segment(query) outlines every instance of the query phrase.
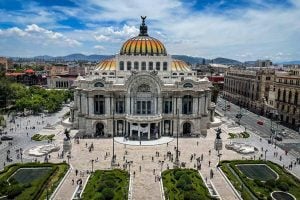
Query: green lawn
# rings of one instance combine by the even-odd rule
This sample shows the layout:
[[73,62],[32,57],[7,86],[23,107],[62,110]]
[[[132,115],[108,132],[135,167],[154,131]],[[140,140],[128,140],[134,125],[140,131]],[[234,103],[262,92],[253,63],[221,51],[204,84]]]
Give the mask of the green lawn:
[[54,134],[48,135],[44,135],[36,134],[34,135],[33,135],[31,139],[35,141],[50,140],[54,140],[52,139],[56,136]]
[[261,165],[260,163],[259,165],[255,164],[243,164],[235,166],[244,174],[249,178],[252,179],[260,180],[261,181],[276,180],[277,176],[277,174],[272,171],[267,165],[263,164]]
[[44,167],[40,168],[20,168],[8,179],[13,179],[17,181],[18,183],[23,184],[29,184],[34,181],[37,180],[42,177],[47,175],[47,174],[51,172],[52,168]]
[[[252,196],[260,200],[267,200],[271,199],[270,195],[272,191],[285,191],[294,195],[296,199],[300,199],[300,181],[286,170],[280,166],[272,162],[268,161],[267,162],[260,160],[234,160],[232,161],[221,161],[221,168],[223,172],[224,172],[236,189],[240,192],[243,199],[246,200],[253,200]],[[238,167],[245,164],[247,165],[260,164],[265,164],[278,174],[279,178],[275,180],[271,179],[266,181],[262,181],[258,179],[249,179]],[[255,173],[258,177],[260,173],[262,176],[267,176],[269,177],[273,175],[263,175],[258,171],[251,174]],[[242,182],[245,185],[242,188]],[[265,172],[269,174],[269,171]],[[261,170],[260,168],[256,170]]]
[[240,133],[228,133],[229,135],[229,139],[240,138],[249,138],[250,136],[251,135],[247,132],[242,132]]
[[67,171],[69,167],[66,163],[57,164],[47,163],[46,164],[32,163],[28,163],[24,164],[15,164],[6,166],[4,170],[0,172],[0,196],[8,196],[8,199],[25,200],[29,200],[46,199],[47,192],[47,188],[49,196],[50,196],[57,186]]
[[89,179],[86,187],[83,193],[82,198],[84,200],[106,200],[110,199],[117,200],[121,200],[128,199],[129,180],[129,176],[128,172],[122,170],[116,169],[112,170],[97,170],[93,173]]
[[199,174],[196,170],[190,169],[170,169],[172,170],[167,170],[162,173],[162,177],[165,195],[166,199],[175,200],[186,200],[184,199],[193,200],[207,200],[212,199],[209,194],[208,190],[204,184]]

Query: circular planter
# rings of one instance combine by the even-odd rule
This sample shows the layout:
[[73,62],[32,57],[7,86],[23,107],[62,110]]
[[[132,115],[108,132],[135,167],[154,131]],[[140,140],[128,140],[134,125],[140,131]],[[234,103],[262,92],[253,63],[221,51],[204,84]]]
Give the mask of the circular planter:
[[291,194],[286,192],[280,191],[275,191],[271,193],[271,196],[273,200],[296,200],[296,198]]

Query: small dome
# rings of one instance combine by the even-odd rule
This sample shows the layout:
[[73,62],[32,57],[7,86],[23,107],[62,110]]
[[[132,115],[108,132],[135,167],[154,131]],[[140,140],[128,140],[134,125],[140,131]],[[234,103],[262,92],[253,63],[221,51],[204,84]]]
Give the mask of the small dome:
[[104,60],[99,63],[96,67],[95,70],[100,70],[109,71],[116,70],[116,63],[115,59],[107,59],[109,60]]
[[171,67],[172,65],[172,71],[181,71],[186,72],[191,71],[187,63],[181,60],[172,60]]

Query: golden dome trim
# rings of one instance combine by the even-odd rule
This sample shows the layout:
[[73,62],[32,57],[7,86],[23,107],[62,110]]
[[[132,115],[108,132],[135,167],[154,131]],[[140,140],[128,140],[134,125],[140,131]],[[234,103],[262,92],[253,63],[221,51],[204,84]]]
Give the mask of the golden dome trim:
[[171,69],[172,71],[183,72],[181,71],[186,72],[191,71],[191,70],[186,62],[185,62],[181,60],[172,60],[171,65]]

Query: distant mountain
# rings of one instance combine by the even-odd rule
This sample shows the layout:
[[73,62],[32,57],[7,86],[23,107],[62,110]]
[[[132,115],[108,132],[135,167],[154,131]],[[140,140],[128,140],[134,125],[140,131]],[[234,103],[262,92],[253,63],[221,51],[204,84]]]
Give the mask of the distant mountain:
[[15,61],[21,61],[19,60],[26,61],[64,61],[87,61],[96,62],[100,61],[104,59],[107,59],[112,57],[112,55],[93,55],[75,54],[69,54],[71,55],[63,56],[56,56],[56,57],[45,55],[41,56],[37,56],[29,58],[25,58],[13,57],[12,59]]
[[238,64],[242,64],[241,62],[236,60],[225,58],[217,57],[219,58],[212,59],[213,63],[218,64],[226,64],[228,65],[232,64],[230,65]]
[[185,62],[193,65],[194,64],[198,64],[198,63],[202,64],[204,62],[202,61],[206,59],[205,58],[197,57],[188,56],[184,55],[172,55],[172,58],[181,60],[185,61]]
[[280,62],[276,64],[300,64],[300,61],[288,61],[284,62]]
[[[64,56],[57,56],[55,57],[46,55],[33,57],[29,58],[25,58],[13,57],[12,59],[15,61],[55,61],[83,61],[98,62],[102,60],[111,58],[114,56],[112,55],[99,55],[95,54],[91,55],[87,55],[76,53],[78,54],[72,54]],[[172,58],[182,60],[192,65],[197,64],[207,64],[211,63],[222,64],[242,64],[239,61],[226,58],[216,58],[211,60],[200,57],[195,57],[184,55],[172,55]]]

